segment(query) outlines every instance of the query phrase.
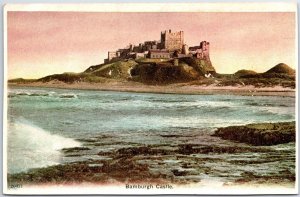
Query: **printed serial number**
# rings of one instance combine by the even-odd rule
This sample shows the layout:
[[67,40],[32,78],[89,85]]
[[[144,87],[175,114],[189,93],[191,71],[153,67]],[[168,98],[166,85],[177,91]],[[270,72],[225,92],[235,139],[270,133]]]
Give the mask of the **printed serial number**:
[[7,187],[10,189],[17,189],[22,188],[22,185],[20,184],[12,184]]

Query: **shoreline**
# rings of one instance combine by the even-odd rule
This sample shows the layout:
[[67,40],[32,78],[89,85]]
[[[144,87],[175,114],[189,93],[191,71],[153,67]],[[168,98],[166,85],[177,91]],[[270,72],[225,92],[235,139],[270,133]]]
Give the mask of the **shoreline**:
[[48,88],[69,89],[84,90],[107,91],[125,92],[144,93],[169,94],[178,94],[201,95],[210,95],[214,94],[229,95],[252,96],[273,96],[296,97],[296,89],[286,88],[280,86],[270,87],[265,87],[257,88],[253,86],[219,86],[211,85],[207,86],[201,85],[192,85],[184,83],[165,85],[147,85],[140,83],[135,82],[131,82],[97,83],[84,83],[86,82],[68,84],[61,82],[49,82],[47,83],[36,82],[32,83],[8,83],[8,87],[37,87]]

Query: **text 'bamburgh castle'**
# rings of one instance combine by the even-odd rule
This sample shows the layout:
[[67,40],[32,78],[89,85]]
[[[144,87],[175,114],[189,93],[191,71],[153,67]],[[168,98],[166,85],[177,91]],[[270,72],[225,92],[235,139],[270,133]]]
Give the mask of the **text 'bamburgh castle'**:
[[169,30],[167,31],[161,32],[161,37],[160,41],[146,41],[136,46],[131,44],[127,47],[122,49],[118,49],[117,51],[112,51],[108,52],[108,58],[104,60],[106,64],[107,63],[129,58],[137,59],[140,58],[163,59],[175,58],[186,57],[194,57],[208,61],[210,61],[209,56],[209,42],[203,41],[197,46],[188,47],[184,42],[184,31],[174,32]]

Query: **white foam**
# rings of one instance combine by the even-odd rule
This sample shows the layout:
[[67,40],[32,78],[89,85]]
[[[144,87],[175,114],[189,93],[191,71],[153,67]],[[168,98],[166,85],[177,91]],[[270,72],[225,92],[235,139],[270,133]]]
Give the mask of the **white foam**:
[[78,98],[76,94],[71,93],[69,94],[62,94],[58,96],[61,98]]
[[14,96],[12,95],[25,96],[52,96],[56,93],[54,91],[50,92],[43,90],[25,90],[17,89],[15,90],[10,90],[8,91],[9,95],[10,95]]
[[60,150],[64,148],[77,147],[81,145],[80,143],[72,139],[67,138],[57,135],[51,134],[43,129],[25,120],[18,120],[15,122],[9,124],[8,133],[8,173],[15,173],[28,170],[28,169],[33,168],[43,167],[51,165],[59,164],[61,160],[62,154]]

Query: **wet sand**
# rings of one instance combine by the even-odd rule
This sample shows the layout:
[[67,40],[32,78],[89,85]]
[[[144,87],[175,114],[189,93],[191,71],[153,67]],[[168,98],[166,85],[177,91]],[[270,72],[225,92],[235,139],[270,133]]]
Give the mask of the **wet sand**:
[[10,83],[9,86],[32,87],[49,87],[54,88],[73,89],[90,90],[113,91],[127,92],[150,93],[180,94],[217,94],[234,95],[257,96],[284,96],[295,97],[295,89],[289,88],[285,88],[280,86],[270,87],[263,87],[259,88],[252,86],[234,86],[198,85],[191,85],[187,83],[181,83],[165,85],[146,85],[141,83],[129,81],[123,82],[118,82],[118,81],[106,83],[91,83],[81,82],[69,84],[58,81],[45,82],[47,83],[37,82],[32,83],[16,84]]

